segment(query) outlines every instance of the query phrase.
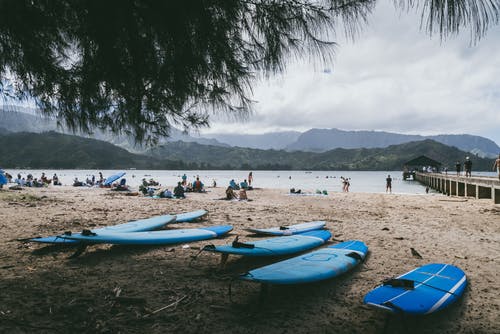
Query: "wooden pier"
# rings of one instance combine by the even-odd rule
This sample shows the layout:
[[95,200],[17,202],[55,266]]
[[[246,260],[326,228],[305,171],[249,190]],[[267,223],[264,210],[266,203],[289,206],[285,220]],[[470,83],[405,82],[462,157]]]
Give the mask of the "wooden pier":
[[468,177],[462,176],[457,176],[449,174],[415,172],[415,180],[431,188],[449,196],[453,196],[472,197],[477,199],[486,198],[491,198],[494,204],[500,204],[500,182],[498,178],[477,176]]

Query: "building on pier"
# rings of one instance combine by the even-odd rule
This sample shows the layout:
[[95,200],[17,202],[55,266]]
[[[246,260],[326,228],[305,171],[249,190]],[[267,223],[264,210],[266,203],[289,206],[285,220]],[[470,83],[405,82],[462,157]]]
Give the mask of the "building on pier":
[[403,167],[403,180],[407,180],[410,179],[415,180],[416,172],[440,172],[442,164],[441,163],[426,156],[422,155],[405,163]]

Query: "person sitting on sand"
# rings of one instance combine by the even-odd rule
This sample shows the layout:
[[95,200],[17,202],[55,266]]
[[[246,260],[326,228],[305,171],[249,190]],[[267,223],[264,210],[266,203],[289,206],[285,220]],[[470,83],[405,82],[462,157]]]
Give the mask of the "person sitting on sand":
[[127,179],[123,178],[119,181],[121,182],[112,189],[112,190],[119,191],[129,191],[129,187],[126,184],[126,180]]
[[242,200],[248,200],[247,193],[246,195],[246,191],[245,189],[241,189],[239,192],[239,198],[240,202]]
[[240,187],[243,189],[248,189],[248,185],[249,186],[246,179],[244,181],[240,183]]
[[78,187],[83,186],[83,182],[79,181],[77,177],[75,177],[73,184],[74,187]]
[[149,192],[149,187],[147,183],[146,179],[143,178],[142,180],[142,184],[140,185],[139,186],[139,191],[142,192],[143,195],[147,195]]
[[35,178],[32,183],[32,186],[35,187],[43,187],[45,184],[40,180],[37,179],[39,178]]
[[26,186],[31,187],[33,186],[33,178],[32,174],[28,174],[26,180]]
[[173,198],[173,195],[172,190],[171,192],[168,188],[163,191],[163,190],[160,191],[159,196],[161,198]]
[[20,179],[18,184],[23,187],[26,186],[26,181],[24,177],[23,177]]
[[60,182],[58,177],[57,174],[54,174],[52,180],[52,184],[56,186],[60,186],[62,185],[61,182]]
[[185,198],[184,189],[181,182],[178,182],[178,184],[174,189],[174,196],[177,198]]
[[52,181],[53,180],[49,180],[46,176],[44,172],[43,171],[40,179],[40,181],[46,184],[50,184]]
[[295,188],[291,188],[290,191],[291,194],[301,194],[301,189],[296,190]]
[[238,198],[234,192],[233,188],[230,186],[228,186],[226,190],[226,199],[229,200],[238,199]]
[[197,192],[201,192],[205,191],[203,189],[204,185],[199,179],[199,177],[197,177],[193,184],[193,191]]
[[239,187],[234,180],[235,179],[231,179],[229,185],[233,190],[239,190]]

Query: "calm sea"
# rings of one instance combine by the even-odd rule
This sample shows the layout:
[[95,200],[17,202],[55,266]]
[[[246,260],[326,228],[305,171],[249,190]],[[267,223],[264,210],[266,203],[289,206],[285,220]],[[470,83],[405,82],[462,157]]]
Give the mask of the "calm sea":
[[[253,186],[261,188],[276,188],[289,190],[290,188],[301,189],[302,191],[313,192],[317,190],[326,190],[330,192],[342,192],[341,176],[350,179],[350,192],[363,193],[384,193],[387,175],[391,175],[393,182],[392,188],[394,193],[407,194],[425,194],[425,187],[415,181],[403,181],[401,171],[288,171],[253,171]],[[24,177],[30,173],[35,177],[39,178],[43,171],[50,179],[55,172],[64,185],[71,185],[76,177],[82,182],[94,175],[97,180],[99,171],[106,177],[121,171],[126,172],[125,178],[130,186],[137,188],[144,178],[157,180],[162,186],[172,187],[179,181],[184,173],[188,176],[188,181],[192,182],[198,175],[205,186],[211,186],[215,179],[218,187],[226,187],[232,178],[238,183],[248,178],[249,171],[227,170],[201,171],[157,170],[33,170],[24,170],[6,169],[15,179],[18,172]],[[479,172],[473,175],[495,176],[495,173]]]

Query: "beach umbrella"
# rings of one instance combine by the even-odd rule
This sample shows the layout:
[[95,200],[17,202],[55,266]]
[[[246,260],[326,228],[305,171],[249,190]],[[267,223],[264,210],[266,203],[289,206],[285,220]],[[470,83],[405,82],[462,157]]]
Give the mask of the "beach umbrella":
[[122,177],[127,173],[124,172],[119,172],[121,173],[114,174],[105,179],[104,185],[110,185],[114,182]]
[[8,183],[8,181],[5,175],[3,170],[1,168],[0,170],[0,185],[3,185]]

